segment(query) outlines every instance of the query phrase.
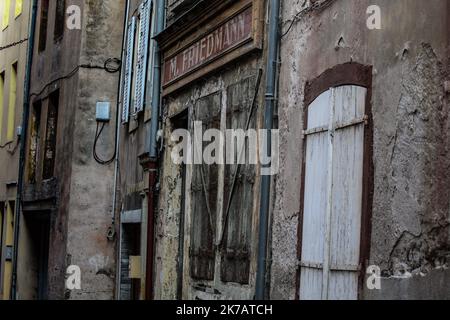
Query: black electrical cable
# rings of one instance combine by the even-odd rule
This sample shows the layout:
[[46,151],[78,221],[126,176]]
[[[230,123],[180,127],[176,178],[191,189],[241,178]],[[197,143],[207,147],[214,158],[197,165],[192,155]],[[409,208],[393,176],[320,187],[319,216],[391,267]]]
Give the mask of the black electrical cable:
[[[6,149],[6,150],[9,154],[14,155],[17,150],[20,143],[20,138],[19,138],[14,142],[15,141],[10,141],[2,145],[0,145],[0,149]],[[14,147],[12,149],[10,148],[9,147],[14,144]]]
[[93,148],[93,156],[96,162],[100,164],[101,165],[108,165],[115,161],[116,154],[117,150],[115,148],[114,154],[110,159],[106,160],[101,159],[97,152],[97,145],[100,137],[105,127],[106,123],[103,123],[99,131],[99,122],[97,122],[97,126],[96,131]]
[[117,58],[109,58],[105,61],[103,66],[100,66],[88,64],[82,64],[77,66],[70,72],[67,75],[59,77],[51,81],[44,86],[39,92],[30,94],[30,97],[35,96],[39,96],[50,86],[58,81],[68,79],[72,77],[81,69],[95,69],[104,70],[109,73],[116,73],[120,71],[121,67],[121,60]]
[[21,44],[29,40],[27,39],[29,38],[25,38],[25,39],[20,40],[7,45],[3,46],[0,47],[0,51],[16,46]]

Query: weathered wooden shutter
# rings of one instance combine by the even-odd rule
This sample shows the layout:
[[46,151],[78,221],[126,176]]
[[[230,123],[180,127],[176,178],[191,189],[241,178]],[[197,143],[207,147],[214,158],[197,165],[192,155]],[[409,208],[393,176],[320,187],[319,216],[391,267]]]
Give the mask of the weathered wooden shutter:
[[[230,164],[225,165],[224,219],[224,226],[223,245],[221,255],[221,280],[224,282],[230,282],[242,284],[249,284],[250,267],[252,226],[253,200],[253,194],[255,178],[255,166],[246,161],[244,165]],[[245,131],[252,103],[252,99],[255,90],[254,85],[255,81],[254,77],[240,82],[228,88],[227,125],[227,129],[241,129]],[[248,129],[254,129],[256,126],[256,118],[254,114]],[[235,150],[236,153],[244,152],[248,153],[248,146],[246,143],[246,150]],[[236,180],[233,192],[231,196],[235,174]],[[230,206],[228,210],[228,202]]]
[[[148,70],[154,66],[154,57],[156,41],[152,38],[156,35],[156,22],[157,24],[156,17],[156,11],[152,5],[150,12],[150,32],[149,49],[148,54],[147,65],[151,67],[147,67]],[[147,82],[146,87],[148,89],[144,96],[145,96],[149,104],[151,104],[153,97],[153,87],[155,72],[151,71],[147,75]],[[146,107],[144,104],[144,108]]]
[[[215,251],[218,186],[218,165],[203,165],[193,165],[192,192],[192,204],[193,208],[191,230],[190,261],[190,265],[191,277],[196,280],[213,280],[215,267]],[[220,129],[221,94],[217,93],[200,99],[195,106],[195,120],[203,122],[203,132],[210,129]]]
[[132,16],[131,22],[128,27],[127,34],[126,56],[125,67],[125,74],[124,78],[123,91],[123,101],[122,122],[126,124],[129,120],[129,118],[131,99],[131,95],[132,81],[133,71],[134,49],[135,36],[136,24],[136,18]]
[[151,15],[152,1],[146,1],[140,5],[140,16],[138,46],[138,59],[137,63],[135,91],[134,96],[135,96],[134,105],[134,113],[137,113],[143,111],[145,106],[145,92],[148,70],[147,71],[148,61],[149,45],[150,37]]
[[364,132],[367,119],[365,115],[365,100],[367,92],[365,88],[354,86],[344,86],[331,89],[321,95],[308,107],[308,127],[304,134],[306,143],[303,224],[300,269],[301,267],[300,296],[301,300],[331,299],[354,300],[358,299],[358,283],[360,271],[360,258],[363,181]]

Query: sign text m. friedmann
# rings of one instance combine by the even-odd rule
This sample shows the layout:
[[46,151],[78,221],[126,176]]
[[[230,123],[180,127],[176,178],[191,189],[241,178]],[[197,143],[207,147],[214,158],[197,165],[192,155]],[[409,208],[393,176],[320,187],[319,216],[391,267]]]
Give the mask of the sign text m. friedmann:
[[164,77],[164,86],[172,82],[203,65],[213,60],[222,54],[248,40],[252,35],[252,9],[251,6],[227,21],[211,32],[204,36],[182,51],[175,55],[165,60]]

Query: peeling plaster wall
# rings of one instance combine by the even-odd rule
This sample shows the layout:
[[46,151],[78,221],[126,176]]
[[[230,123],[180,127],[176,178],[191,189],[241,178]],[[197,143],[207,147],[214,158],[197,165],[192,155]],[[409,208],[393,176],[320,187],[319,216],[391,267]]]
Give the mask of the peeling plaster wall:
[[[351,61],[373,66],[373,83],[374,149],[373,159],[375,168],[370,264],[380,266],[385,277],[422,273],[429,276],[388,281],[378,294],[390,298],[450,298],[443,283],[449,281],[448,272],[438,271],[447,268],[450,251],[449,230],[450,195],[449,112],[448,96],[444,91],[445,80],[449,81],[449,3],[445,0],[427,2],[418,0],[388,0],[368,1],[336,0],[328,8],[307,14],[294,24],[291,31],[282,39],[279,102],[279,124],[281,136],[280,174],[277,179],[273,229],[271,299],[294,299],[297,288],[293,285],[296,281],[297,259],[297,228],[298,224],[302,150],[303,101],[305,84],[333,66]],[[293,16],[307,5],[307,1],[285,0],[282,11],[283,31],[287,30]],[[366,26],[368,5],[380,5],[382,18],[382,29],[370,31]],[[418,293],[423,282],[441,294],[425,290]],[[373,293],[365,292],[366,298],[375,298]]]
[[[190,120],[188,128],[192,128],[192,108],[196,100],[222,90],[222,108],[226,103],[226,91],[227,87],[252,76],[256,78],[259,68],[263,67],[265,61],[258,55],[249,55],[201,80],[191,84],[182,90],[165,98],[164,111],[164,131],[165,147],[160,180],[161,188],[159,200],[159,208],[156,223],[156,230],[155,295],[156,299],[176,299],[177,287],[177,267],[180,220],[181,200],[182,192],[180,167],[173,163],[171,157],[172,148],[176,145],[170,141],[172,131],[171,118],[188,109]],[[254,196],[251,256],[250,285],[225,284],[218,279],[208,284],[216,290],[216,294],[211,294],[198,291],[193,288],[194,282],[190,279],[189,260],[189,253],[191,228],[197,228],[191,225],[192,213],[191,195],[190,194],[192,178],[192,166],[187,166],[186,181],[187,190],[184,235],[184,250],[183,299],[224,299],[253,299],[256,270],[256,257],[259,196],[259,178],[255,179]],[[224,166],[219,167],[219,177],[218,202],[218,207],[223,207],[223,192]],[[255,113],[260,127],[262,118],[263,104],[263,86],[261,86],[258,98],[258,108]],[[226,116],[224,108],[222,114],[222,124]],[[215,273],[220,275],[220,270]],[[219,254],[216,259],[220,260]]]
[[[146,254],[147,236],[147,222],[148,210],[146,209],[148,201],[147,193],[148,191],[148,173],[145,173],[143,168],[139,160],[139,156],[149,151],[148,150],[149,130],[151,117],[151,105],[148,103],[145,108],[145,112],[139,115],[137,119],[132,115],[128,124],[120,126],[120,141],[119,154],[120,158],[119,189],[120,201],[119,199],[117,209],[124,211],[142,210],[141,237],[141,257],[143,257],[141,271],[141,298],[145,293]],[[130,0],[129,23],[132,16],[137,14],[142,0]],[[151,91],[151,82],[149,76],[147,87],[147,98]],[[153,67],[149,67],[149,74],[153,71]],[[128,274],[127,269],[120,272]]]
[[[67,230],[67,215],[69,208],[71,177],[72,168],[70,164],[72,160],[74,133],[75,124],[73,120],[77,103],[78,73],[68,79],[56,82],[41,93],[45,86],[53,80],[65,76],[79,64],[80,52],[81,32],[77,30],[65,31],[62,41],[55,43],[53,39],[53,31],[55,16],[54,6],[57,2],[50,2],[47,34],[48,36],[46,50],[38,53],[38,45],[34,47],[31,77],[31,104],[41,100],[45,101],[54,90],[59,89],[60,93],[58,116],[57,143],[57,149],[55,165],[56,188],[51,190],[53,201],[51,216],[49,259],[49,299],[60,299],[64,297],[65,275],[67,261],[66,256]],[[28,257],[21,257],[21,253],[28,254],[25,250],[19,253],[18,288],[19,298],[30,299],[25,292],[31,288],[27,276],[28,270],[23,263]],[[26,186],[38,190],[45,189],[44,184],[40,182],[35,185],[29,185],[27,180]],[[25,228],[21,228],[19,246],[23,245],[25,234]],[[29,200],[38,202],[41,200],[38,192]],[[77,0],[72,3],[83,8],[82,0]],[[31,160],[27,148],[27,162]],[[36,45],[40,36],[36,34]]]
[[[80,266],[82,273],[82,290],[72,292],[69,299],[96,299],[100,300],[113,299],[115,279],[116,258],[115,243],[107,240],[107,233],[112,221],[112,207],[114,168],[114,163],[104,167],[95,162],[92,156],[93,142],[97,125],[95,118],[95,107],[97,101],[109,101],[111,105],[111,121],[106,125],[98,144],[98,154],[105,160],[111,158],[114,153],[115,140],[117,93],[119,73],[110,74],[103,70],[81,69],[79,73],[79,89],[77,95],[78,102],[73,120],[75,124],[74,130],[71,191],[69,210],[67,252],[67,263]],[[125,9],[125,1],[109,0],[105,1],[85,1],[84,6],[80,64],[89,63],[102,66],[108,58],[120,58],[123,29],[122,23]]]

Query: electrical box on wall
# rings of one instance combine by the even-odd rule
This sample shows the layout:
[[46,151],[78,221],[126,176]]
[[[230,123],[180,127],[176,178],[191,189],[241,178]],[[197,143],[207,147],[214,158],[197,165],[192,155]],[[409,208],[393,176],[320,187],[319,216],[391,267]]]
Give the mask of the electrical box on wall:
[[110,102],[97,102],[96,107],[96,120],[99,122],[109,122],[110,120]]
[[16,129],[16,135],[19,137],[23,136],[22,135],[22,127],[20,126],[19,125]]

